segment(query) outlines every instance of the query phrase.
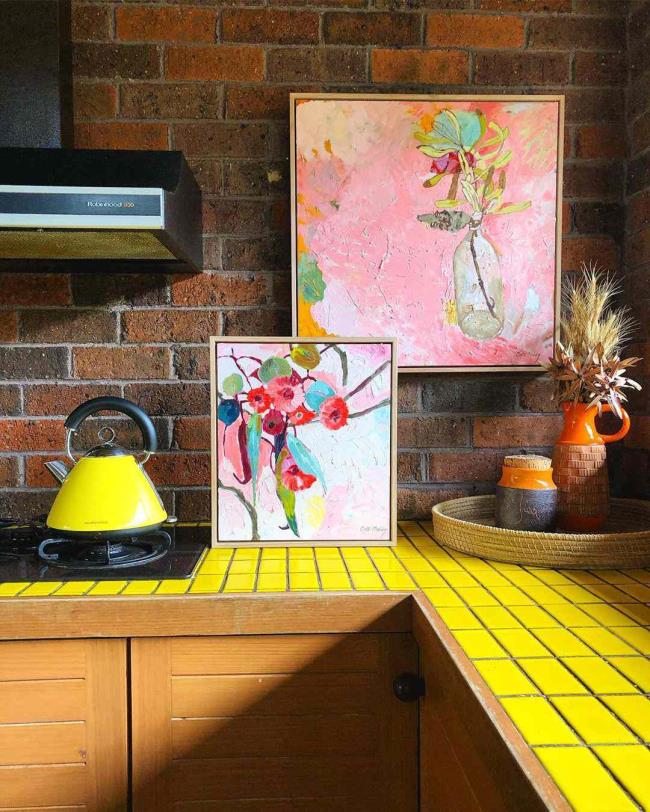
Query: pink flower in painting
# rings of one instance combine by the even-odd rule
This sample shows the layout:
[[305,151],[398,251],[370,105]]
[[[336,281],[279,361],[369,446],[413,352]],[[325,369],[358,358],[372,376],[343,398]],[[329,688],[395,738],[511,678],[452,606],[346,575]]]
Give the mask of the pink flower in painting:
[[288,415],[289,420],[292,424],[297,426],[305,424],[311,421],[316,416],[314,412],[308,409],[306,406],[302,405]]
[[[459,158],[457,152],[451,152],[433,160],[431,166],[431,171],[438,175],[441,174],[455,174],[460,172],[461,167]],[[469,166],[473,167],[477,161],[472,152],[465,152],[465,157]]]
[[281,412],[275,409],[273,409],[267,412],[263,420],[263,430],[270,435],[275,436],[281,434],[285,426],[284,418]]
[[266,411],[271,406],[271,399],[267,393],[266,389],[263,386],[256,388],[250,390],[247,397],[248,402],[256,412],[260,414]]
[[288,454],[282,463],[281,470],[281,476],[282,484],[291,491],[299,491],[309,489],[316,481],[316,477],[301,470],[296,463],[292,456]]
[[278,377],[270,381],[267,386],[267,391],[275,407],[285,412],[291,412],[296,406],[301,394],[292,382],[291,377]]
[[331,397],[323,402],[320,408],[320,419],[324,426],[332,430],[337,430],[346,425],[349,414],[349,410],[345,401],[340,397]]

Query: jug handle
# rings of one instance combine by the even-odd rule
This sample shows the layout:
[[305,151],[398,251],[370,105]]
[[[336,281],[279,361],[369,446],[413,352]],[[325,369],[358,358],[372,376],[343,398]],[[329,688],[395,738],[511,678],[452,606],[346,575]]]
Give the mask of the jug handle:
[[[622,413],[622,426],[616,433],[610,434],[601,434],[604,443],[609,443],[617,441],[625,437],[629,431],[631,423],[630,418],[625,409],[621,409]],[[613,410],[609,403],[604,403],[602,406],[602,412],[613,412]]]

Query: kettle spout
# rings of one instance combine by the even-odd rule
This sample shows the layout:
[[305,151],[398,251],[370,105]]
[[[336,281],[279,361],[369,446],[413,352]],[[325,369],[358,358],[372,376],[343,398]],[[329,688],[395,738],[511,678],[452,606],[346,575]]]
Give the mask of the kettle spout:
[[69,473],[69,470],[67,466],[64,462],[56,460],[57,461],[48,462],[44,463],[45,466],[55,479],[61,484],[64,482]]

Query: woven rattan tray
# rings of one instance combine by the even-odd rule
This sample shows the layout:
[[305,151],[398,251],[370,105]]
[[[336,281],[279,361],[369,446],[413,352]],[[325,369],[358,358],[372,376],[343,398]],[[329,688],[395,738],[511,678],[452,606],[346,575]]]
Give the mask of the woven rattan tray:
[[611,499],[611,515],[601,533],[584,534],[518,531],[494,527],[495,497],[490,495],[455,499],[437,504],[432,508],[434,537],[441,544],[467,554],[500,561],[546,567],[602,569],[650,567],[650,501],[623,499]]

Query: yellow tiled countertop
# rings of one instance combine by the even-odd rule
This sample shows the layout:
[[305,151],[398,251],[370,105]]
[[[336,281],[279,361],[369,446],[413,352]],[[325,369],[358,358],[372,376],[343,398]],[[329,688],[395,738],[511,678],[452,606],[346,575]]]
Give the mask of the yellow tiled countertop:
[[12,583],[0,584],[0,598],[79,596],[246,593],[409,591],[422,590],[575,810],[619,810],[650,809],[650,606],[650,570],[550,570],[482,560],[442,549],[433,539],[430,523],[402,522],[397,547],[215,549],[207,551],[194,577],[188,580]]

